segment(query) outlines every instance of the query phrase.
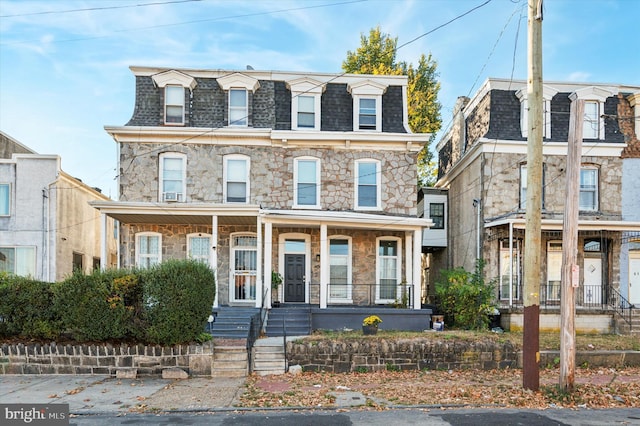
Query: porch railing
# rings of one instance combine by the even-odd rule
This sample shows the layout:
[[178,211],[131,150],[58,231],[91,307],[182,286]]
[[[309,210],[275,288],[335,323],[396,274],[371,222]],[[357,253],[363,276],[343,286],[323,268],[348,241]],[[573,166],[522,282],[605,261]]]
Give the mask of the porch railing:
[[266,313],[265,304],[266,298],[269,290],[265,288],[265,293],[263,294],[262,303],[260,310],[258,314],[251,317],[246,343],[247,356],[248,362],[248,371],[251,375],[253,368],[252,349],[262,330]]
[[[592,285],[580,285],[575,291],[575,299],[576,307],[587,309],[609,309],[614,297],[614,289],[608,286]],[[561,297],[561,283],[547,283],[540,286],[539,297],[540,306],[548,308],[560,307]],[[517,293],[510,302],[508,294],[500,294],[500,298],[499,302],[501,307],[523,307],[523,301],[521,296],[522,292],[521,286],[513,293]]]
[[[413,285],[404,283],[394,284],[362,283],[346,284],[328,284],[327,305],[373,306],[391,306],[399,308],[410,308],[414,306],[414,302],[415,294]],[[320,284],[312,283],[310,286],[310,303],[313,305],[319,305]]]

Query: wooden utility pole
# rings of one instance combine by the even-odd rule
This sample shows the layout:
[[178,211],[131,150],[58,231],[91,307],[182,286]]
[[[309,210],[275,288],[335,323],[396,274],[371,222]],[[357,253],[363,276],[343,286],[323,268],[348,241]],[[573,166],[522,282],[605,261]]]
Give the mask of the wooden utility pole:
[[575,291],[579,284],[579,267],[577,263],[577,251],[579,208],[579,192],[580,164],[582,144],[582,128],[584,109],[584,100],[578,100],[571,96],[570,119],[569,124],[566,175],[566,202],[564,212],[563,223],[561,301],[561,316],[560,375],[560,389],[566,391],[572,391],[574,387],[575,371]]
[[542,60],[542,0],[528,0],[528,79],[527,90],[528,108],[527,192],[526,205],[525,256],[523,301],[524,307],[523,342],[523,388],[536,391],[539,389],[539,292],[541,280],[541,225],[542,183],[542,139],[543,133]]

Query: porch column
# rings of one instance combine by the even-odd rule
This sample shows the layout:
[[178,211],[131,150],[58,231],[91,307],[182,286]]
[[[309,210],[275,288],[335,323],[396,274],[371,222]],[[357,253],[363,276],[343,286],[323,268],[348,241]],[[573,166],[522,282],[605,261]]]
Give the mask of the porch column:
[[213,268],[215,284],[215,297],[213,307],[219,307],[219,289],[218,270],[218,266],[217,262],[218,258],[217,250],[218,242],[218,217],[214,215],[212,218],[212,240],[211,242],[212,246],[210,252],[210,264],[211,268]]
[[329,259],[327,247],[328,247],[327,226],[326,224],[321,224],[320,227],[320,289],[319,300],[320,309],[327,309],[328,283],[328,269]]
[[413,233],[413,278],[414,304],[413,309],[421,309],[421,295],[422,284],[421,282],[422,278],[421,269],[422,247],[422,229],[416,229]]
[[262,262],[262,252],[259,247],[262,247],[262,219],[259,215],[257,218],[257,238],[256,245],[257,249],[256,258],[256,295],[255,304],[256,308],[262,307],[262,303],[263,297],[267,297],[264,294],[264,288],[262,274],[263,267]]
[[101,247],[100,252],[101,266],[101,270],[107,269],[108,264],[107,237],[108,233],[107,224],[107,217],[105,213],[101,213]]
[[272,307],[271,289],[272,287],[272,255],[273,257],[272,248],[272,222],[266,222],[264,232],[264,280],[265,284],[269,289],[266,294],[265,307],[270,308]]

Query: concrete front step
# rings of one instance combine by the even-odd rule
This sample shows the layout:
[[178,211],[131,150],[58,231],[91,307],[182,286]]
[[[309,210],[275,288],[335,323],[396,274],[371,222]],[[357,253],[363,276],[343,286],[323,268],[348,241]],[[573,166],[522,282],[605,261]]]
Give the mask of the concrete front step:
[[212,370],[212,377],[243,377],[247,375],[248,371],[248,356],[245,348],[236,346],[225,347],[223,346],[216,346],[214,349],[214,356]]
[[284,374],[286,370],[286,364],[284,346],[282,339],[274,338],[269,338],[265,339],[259,339],[255,344],[253,348],[253,372],[258,375]]

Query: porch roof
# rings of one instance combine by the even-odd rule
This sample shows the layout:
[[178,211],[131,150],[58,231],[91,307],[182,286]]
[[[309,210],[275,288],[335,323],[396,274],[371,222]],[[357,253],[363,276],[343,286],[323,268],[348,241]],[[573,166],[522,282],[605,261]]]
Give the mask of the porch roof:
[[157,224],[182,225],[186,224],[211,225],[213,216],[218,216],[218,224],[255,225],[258,217],[264,222],[268,222],[275,226],[284,225],[288,226],[295,225],[318,227],[323,223],[342,228],[367,228],[384,226],[389,229],[404,230],[413,230],[432,226],[432,219],[405,216],[341,211],[303,210],[283,210],[261,209],[259,205],[248,205],[205,203],[154,203],[107,201],[94,201],[89,204],[106,215],[126,224]]
[[[578,231],[599,230],[626,232],[640,232],[640,222],[636,221],[620,221],[598,220],[578,220]],[[526,218],[511,218],[492,221],[484,224],[484,228],[490,228],[503,226],[512,224],[514,229],[526,229]],[[541,224],[541,230],[563,230],[563,219],[542,219]]]

